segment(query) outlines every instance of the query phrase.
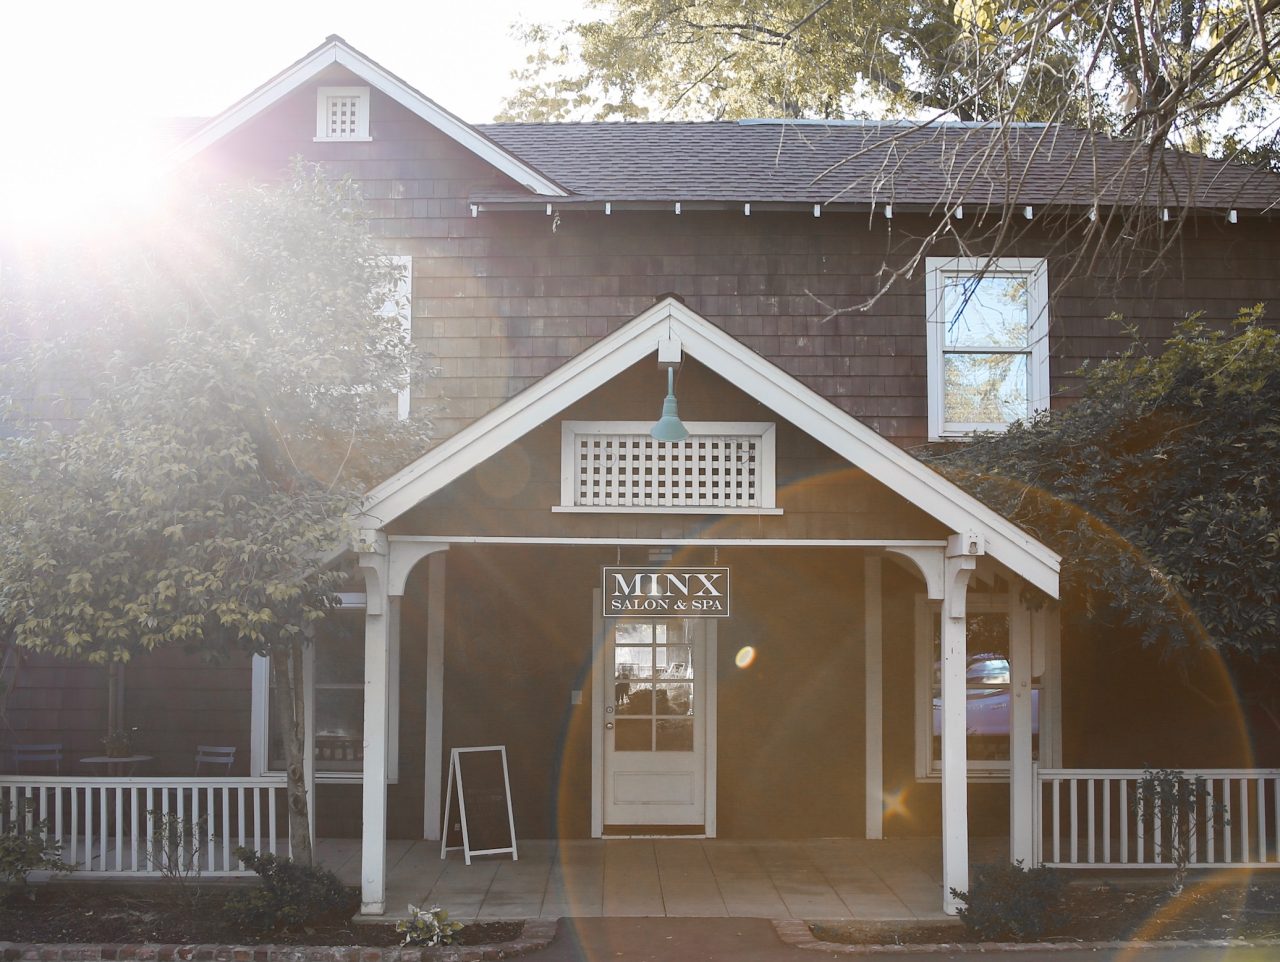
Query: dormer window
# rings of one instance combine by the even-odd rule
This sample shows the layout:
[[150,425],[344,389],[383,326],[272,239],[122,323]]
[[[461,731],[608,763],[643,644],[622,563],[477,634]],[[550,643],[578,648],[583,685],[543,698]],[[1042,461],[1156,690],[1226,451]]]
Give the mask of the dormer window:
[[317,91],[317,117],[316,142],[346,141],[367,141],[371,139],[369,135],[369,108],[370,96],[368,87],[320,87]]

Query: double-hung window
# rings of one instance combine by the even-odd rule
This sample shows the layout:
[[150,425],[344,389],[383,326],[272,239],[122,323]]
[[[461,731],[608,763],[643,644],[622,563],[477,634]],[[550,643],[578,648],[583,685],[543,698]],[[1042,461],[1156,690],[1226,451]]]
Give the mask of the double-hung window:
[[1042,258],[928,258],[926,267],[929,433],[931,439],[966,437],[976,431],[1004,430],[1009,424],[1049,406],[1048,349],[1048,292],[1046,264]]
[[[316,778],[321,781],[359,781],[363,767],[364,743],[364,717],[365,597],[361,594],[342,594],[342,606],[328,613],[313,642],[304,651],[304,673],[314,721],[314,755]],[[271,679],[269,659],[259,656],[253,659],[252,768],[255,775],[282,774],[285,769],[283,742],[272,699],[281,696]],[[390,765],[389,781],[396,781],[398,752],[398,684],[393,684],[388,704]],[[393,679],[398,675],[398,645],[391,651]]]
[[[966,749],[969,777],[974,780],[1007,781],[1010,765],[1010,728],[1013,699],[1010,664],[1010,620],[1008,593],[970,592],[968,599],[966,677]],[[918,595],[915,602],[916,726],[916,775],[921,780],[937,780],[941,773],[941,604]],[[1060,756],[1059,677],[1056,640],[1041,633],[1032,640],[1031,712],[1033,757],[1043,765],[1053,765]]]

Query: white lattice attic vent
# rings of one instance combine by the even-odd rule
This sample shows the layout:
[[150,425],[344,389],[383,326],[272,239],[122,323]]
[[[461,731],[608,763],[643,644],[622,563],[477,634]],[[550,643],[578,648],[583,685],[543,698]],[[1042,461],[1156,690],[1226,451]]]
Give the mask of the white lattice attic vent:
[[650,422],[567,422],[562,423],[562,482],[561,511],[604,511],[710,513],[780,513],[775,505],[774,424],[758,422],[687,422],[690,436],[681,442],[659,442],[649,436]]
[[336,141],[367,141],[371,139],[369,135],[369,112],[370,96],[368,87],[318,87],[317,92],[317,124],[315,140],[319,142]]

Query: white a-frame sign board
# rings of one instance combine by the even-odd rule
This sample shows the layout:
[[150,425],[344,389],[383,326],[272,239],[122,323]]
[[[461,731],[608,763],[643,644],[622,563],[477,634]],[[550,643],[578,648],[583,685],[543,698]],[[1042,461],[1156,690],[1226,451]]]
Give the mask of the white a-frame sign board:
[[[441,838],[441,859],[446,858],[449,851],[461,849],[468,866],[473,855],[512,854],[513,861],[518,859],[506,752],[504,746],[453,748],[451,752]],[[462,845],[449,846],[451,821],[453,817],[453,801],[456,796]]]

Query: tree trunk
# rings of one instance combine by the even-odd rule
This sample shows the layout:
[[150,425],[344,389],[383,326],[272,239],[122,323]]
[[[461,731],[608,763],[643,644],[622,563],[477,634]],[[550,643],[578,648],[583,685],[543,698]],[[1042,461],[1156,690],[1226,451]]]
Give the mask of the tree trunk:
[[272,698],[283,743],[287,784],[289,838],[293,860],[309,867],[313,862],[310,828],[308,788],[304,755],[306,746],[305,719],[306,692],[304,682],[302,646],[295,644],[271,652]]

